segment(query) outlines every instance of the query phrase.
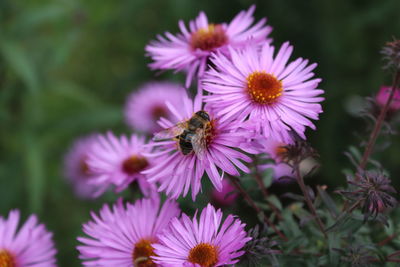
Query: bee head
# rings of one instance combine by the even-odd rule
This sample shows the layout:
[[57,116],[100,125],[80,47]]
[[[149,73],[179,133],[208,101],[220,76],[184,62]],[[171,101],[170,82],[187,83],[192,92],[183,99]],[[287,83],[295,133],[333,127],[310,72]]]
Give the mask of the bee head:
[[205,111],[202,110],[195,113],[195,114],[199,116],[205,120],[210,121],[210,119],[209,114]]

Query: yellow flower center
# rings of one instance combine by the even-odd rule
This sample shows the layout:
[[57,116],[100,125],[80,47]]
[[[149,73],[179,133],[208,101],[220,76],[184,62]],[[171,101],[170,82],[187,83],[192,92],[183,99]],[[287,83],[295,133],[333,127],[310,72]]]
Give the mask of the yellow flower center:
[[218,261],[218,252],[216,247],[207,243],[201,243],[196,246],[190,250],[188,258],[188,261],[192,263],[198,264],[202,267],[212,267],[216,265]]
[[141,156],[135,155],[134,155],[125,160],[122,164],[122,169],[126,174],[131,175],[138,173],[146,168],[149,164],[146,158]]
[[155,252],[154,254],[154,249],[151,244],[154,243],[146,239],[142,239],[136,243],[134,248],[133,255],[134,266],[137,267],[155,267],[157,266],[150,257],[152,256],[156,256]]
[[221,25],[209,24],[207,28],[201,28],[196,32],[192,33],[190,41],[190,45],[193,50],[199,49],[205,51],[211,51],[222,46],[226,44],[228,40],[228,38],[224,30]]
[[263,71],[255,71],[246,78],[247,82],[247,91],[251,99],[255,102],[262,104],[271,104],[275,102],[278,97],[282,94],[283,89],[282,82],[273,75],[267,73]]
[[15,262],[13,257],[8,251],[0,249],[0,267],[16,267]]

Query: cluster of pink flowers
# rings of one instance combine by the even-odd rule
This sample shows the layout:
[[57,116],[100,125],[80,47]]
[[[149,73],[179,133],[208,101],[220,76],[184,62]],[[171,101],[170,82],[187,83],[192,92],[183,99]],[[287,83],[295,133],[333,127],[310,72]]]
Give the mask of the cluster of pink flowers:
[[[110,208],[105,204],[98,214],[92,213],[92,220],[82,227],[87,237],[78,237],[81,244],[78,248],[84,266],[199,266],[203,267],[222,266],[235,264],[244,252],[243,247],[250,240],[240,220],[229,214],[224,221],[221,210],[217,210],[210,204],[192,218],[180,212],[175,200],[181,196],[186,196],[190,190],[193,201],[202,190],[202,178],[207,175],[214,188],[210,201],[220,206],[231,205],[237,196],[231,184],[224,178],[225,174],[236,176],[251,172],[248,164],[253,160],[251,155],[267,155],[276,162],[261,168],[272,167],[277,176],[289,176],[287,168],[279,161],[279,144],[290,144],[294,142],[293,135],[305,139],[306,128],[316,129],[312,121],[317,119],[322,110],[321,105],[323,90],[317,88],[322,79],[313,77],[316,64],[309,64],[308,60],[302,58],[290,59],[294,47],[285,42],[276,52],[269,35],[273,28],[266,24],[266,18],[254,23],[255,6],[251,6],[247,11],[242,11],[229,23],[210,23],[203,11],[187,26],[180,20],[179,27],[181,32],[175,35],[168,33],[147,45],[145,49],[152,62],[149,67],[155,70],[172,70],[186,73],[185,87],[178,84],[163,82],[147,83],[130,95],[125,106],[125,121],[136,133],[118,136],[111,132],[95,134],[79,139],[72,147],[65,159],[65,175],[79,196],[86,198],[98,197],[110,189],[118,193],[137,184],[145,198],[130,204],[120,200]],[[55,253],[50,233],[37,223],[35,217],[30,217],[18,234],[14,236],[19,213],[12,212],[7,222],[0,217],[0,266],[53,266]],[[197,93],[193,99],[187,90],[192,84],[196,84]],[[164,192],[168,198],[162,205],[158,192]]]
[[[250,154],[269,154],[272,159],[277,160],[268,148],[270,142],[291,144],[295,135],[305,139],[306,128],[316,129],[313,122],[322,111],[321,105],[323,90],[317,88],[321,79],[313,77],[316,64],[309,64],[308,60],[301,58],[289,60],[294,47],[285,42],[275,55],[270,35],[272,29],[263,19],[254,24],[253,14],[256,9],[253,5],[246,11],[242,11],[229,23],[211,24],[203,11],[187,28],[181,20],[179,24],[181,33],[174,35],[168,32],[146,46],[147,55],[154,61],[150,64],[151,69],[183,71],[187,74],[186,87],[190,86],[192,80],[197,80],[197,93],[193,100],[182,86],[165,82],[154,82],[143,85],[138,91],[131,94],[125,106],[126,121],[134,130],[141,132],[142,136],[135,135],[116,137],[112,132],[80,141],[67,157],[66,175],[80,185],[76,186],[79,195],[98,196],[113,187],[117,193],[137,182],[145,195],[149,196],[153,191],[164,192],[170,197],[176,199],[181,196],[186,196],[190,190],[193,201],[202,190],[202,179],[205,173],[217,191],[221,192],[225,174],[240,176],[240,172],[249,173],[248,164],[251,160]],[[266,166],[274,168],[278,176],[286,174],[285,166],[277,162]],[[143,138],[146,134],[155,136],[155,141]],[[201,119],[195,114],[205,114]]]
[[[83,244],[78,247],[84,266],[219,266],[236,263],[242,254],[244,245],[250,240],[244,229],[245,225],[230,215],[222,222],[222,212],[209,204],[201,213],[199,219],[182,214],[174,200],[191,192],[193,201],[202,190],[202,179],[206,175],[215,189],[209,194],[211,203],[221,207],[234,204],[237,195],[233,186],[225,179],[225,175],[240,176],[242,172],[249,173],[253,154],[274,161],[266,165],[259,165],[260,169],[272,168],[277,179],[282,176],[291,177],[290,167],[280,160],[280,149],[286,145],[295,142],[293,135],[305,139],[306,128],[316,129],[312,121],[317,119],[322,110],[321,105],[323,90],[317,88],[322,79],[313,77],[316,64],[309,64],[308,60],[301,58],[289,60],[294,48],[286,42],[276,52],[269,35],[272,29],[263,18],[254,24],[254,5],[246,11],[242,11],[229,23],[210,23],[203,12],[186,27],[183,21],[179,22],[180,33],[175,35],[168,32],[146,46],[145,50],[151,59],[150,68],[157,70],[172,70],[186,73],[185,87],[167,82],[148,82],[129,96],[125,106],[125,116],[127,124],[142,135],[116,136],[110,132],[104,135],[91,136],[77,143],[66,158],[66,173],[74,183],[79,194],[92,197],[99,196],[112,187],[117,193],[137,183],[146,198],[138,201],[134,204],[124,203],[121,199],[111,208],[106,204],[97,215],[92,213],[92,220],[83,226],[86,237],[77,238]],[[197,92],[192,99],[187,88],[194,84]],[[164,192],[168,198],[162,206],[158,192]]]
[[186,215],[181,213],[175,201],[167,200],[164,204],[160,204],[159,195],[155,195],[150,198],[137,200],[134,204],[124,204],[121,199],[110,209],[108,205],[104,205],[99,214],[92,213],[92,220],[84,224],[83,231],[89,237],[79,237],[78,240],[83,244],[78,247],[84,266],[139,266],[143,267],[152,266],[220,266],[237,263],[239,257],[244,253],[242,249],[250,238],[246,236],[245,225],[230,215],[222,222],[222,212],[209,205],[201,211],[199,221],[196,214],[192,220]]

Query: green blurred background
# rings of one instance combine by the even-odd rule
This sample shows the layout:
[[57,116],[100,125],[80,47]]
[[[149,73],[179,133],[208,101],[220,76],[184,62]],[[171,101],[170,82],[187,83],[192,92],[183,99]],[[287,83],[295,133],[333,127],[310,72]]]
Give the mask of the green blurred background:
[[[150,60],[144,56],[144,46],[159,33],[167,30],[173,33],[178,31],[177,23],[180,18],[186,22],[195,17],[200,10],[204,10],[212,22],[230,21],[239,11],[257,3],[256,18],[268,17],[268,23],[274,27],[272,35],[276,44],[289,40],[295,47],[294,56],[307,58],[320,64],[315,73],[324,79],[320,87],[326,90],[323,114],[318,122],[316,132],[309,131],[310,140],[320,153],[322,168],[313,181],[330,185],[343,185],[344,179],[341,168],[350,166],[342,153],[350,145],[360,141],[355,132],[363,133],[364,122],[346,113],[346,107],[353,106],[352,100],[355,95],[372,96],[381,84],[390,83],[390,75],[381,70],[382,61],[379,52],[382,45],[394,36],[400,37],[400,0],[377,1],[373,0],[336,0],[286,1],[278,0],[258,1],[236,0],[225,1],[151,0],[88,0],[84,1],[72,0],[34,1],[0,0],[0,214],[5,216],[12,207],[22,209],[24,220],[31,211],[39,214],[40,219],[54,232],[59,252],[58,259],[61,266],[80,266],[75,249],[77,235],[81,234],[80,225],[89,218],[89,209],[98,209],[103,201],[114,200],[115,196],[107,196],[96,202],[86,202],[76,198],[62,176],[62,164],[64,153],[76,137],[96,131],[114,130],[118,133],[130,131],[123,123],[122,108],[127,94],[142,83],[152,79],[172,79],[183,82],[183,74],[174,76],[169,72],[157,76],[146,67]],[[399,157],[399,140],[385,154],[384,164],[394,176],[400,172]],[[204,196],[199,202],[207,201]]]

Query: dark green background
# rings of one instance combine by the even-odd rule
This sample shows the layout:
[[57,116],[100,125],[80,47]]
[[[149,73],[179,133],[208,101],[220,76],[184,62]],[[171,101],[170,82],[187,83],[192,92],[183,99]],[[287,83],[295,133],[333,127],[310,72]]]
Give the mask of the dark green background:
[[[167,30],[174,33],[178,30],[177,22],[180,18],[187,22],[194,17],[203,9],[213,22],[228,21],[241,10],[249,7],[254,2],[243,0],[219,1],[155,0],[132,0],[128,1],[102,0],[28,1],[0,0],[0,214],[4,215],[12,208],[22,209],[25,218],[31,211],[39,214],[40,218],[54,233],[59,251],[58,258],[61,266],[80,266],[75,249],[75,237],[80,234],[80,224],[89,218],[88,211],[99,207],[103,201],[116,199],[110,195],[96,202],[86,202],[76,199],[62,177],[62,162],[64,153],[74,138],[87,133],[112,129],[119,133],[128,132],[128,128],[123,124],[122,109],[127,94],[143,82],[153,79],[172,79],[183,82],[183,74],[175,76],[170,72],[157,76],[145,66],[150,62],[144,55],[144,46],[159,33]],[[312,181],[331,185],[343,185],[342,167],[350,167],[342,152],[351,144],[357,144],[360,140],[354,133],[363,133],[364,122],[346,113],[346,107],[354,95],[372,96],[381,84],[390,83],[390,74],[381,71],[382,62],[379,52],[382,45],[394,36],[400,37],[399,0],[378,1],[374,0],[332,0],[292,1],[270,0],[257,2],[256,18],[268,17],[268,23],[274,27],[272,35],[277,46],[288,39],[295,47],[294,56],[307,58],[319,64],[316,74],[323,79],[321,86],[325,91],[324,112],[317,124],[317,132],[308,132],[312,143],[320,152],[322,169]],[[393,175],[399,173],[399,141],[385,153],[384,163]]]

